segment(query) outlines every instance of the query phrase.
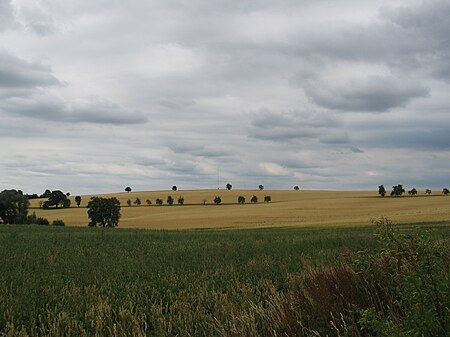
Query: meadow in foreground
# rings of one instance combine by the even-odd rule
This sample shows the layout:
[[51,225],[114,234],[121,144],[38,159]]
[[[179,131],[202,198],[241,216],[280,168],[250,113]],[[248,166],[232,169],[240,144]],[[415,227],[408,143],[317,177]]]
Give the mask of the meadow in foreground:
[[[361,335],[381,336],[391,328],[408,335],[399,312],[390,314],[377,310],[377,306],[357,307],[368,301],[365,293],[384,301],[376,282],[362,286],[353,266],[355,261],[359,261],[361,271],[377,259],[363,258],[358,251],[385,253],[373,235],[374,227],[319,229],[280,229],[225,231],[152,231],[87,228],[64,228],[2,225],[0,229],[0,260],[2,267],[0,282],[0,333],[9,336],[64,336],[279,336],[358,335],[355,331],[363,331]],[[423,224],[420,230],[430,229],[430,240],[448,248],[449,237],[448,222],[433,226]],[[430,315],[433,326],[440,332],[432,304],[415,303]],[[353,292],[358,297],[352,308],[347,308],[339,299]],[[382,279],[369,268],[371,277],[378,282]],[[402,225],[402,232],[409,232],[410,228]],[[390,279],[384,279],[384,283],[391,288]],[[440,295],[449,289],[437,289]],[[443,304],[448,313],[448,302]],[[387,265],[392,262],[387,255]]]

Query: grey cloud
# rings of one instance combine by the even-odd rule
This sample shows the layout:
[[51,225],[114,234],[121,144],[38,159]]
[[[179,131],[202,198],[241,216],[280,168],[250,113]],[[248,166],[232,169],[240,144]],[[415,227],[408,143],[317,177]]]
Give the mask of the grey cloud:
[[0,48],[0,89],[10,89],[9,93],[14,94],[13,90],[34,89],[36,88],[61,85],[61,83],[52,73],[51,68],[40,63],[36,62],[28,62],[10,53],[4,49]]
[[341,127],[336,119],[329,115],[322,113],[303,113],[292,111],[281,113],[271,112],[266,110],[262,110],[254,115],[249,133],[250,138],[280,142],[288,142],[306,140],[316,140],[323,143],[332,144],[341,144],[349,142],[348,137],[345,131],[341,130]]
[[5,30],[9,28],[13,25],[14,21],[14,13],[12,5],[10,0],[0,0],[0,32]]
[[38,35],[44,36],[55,32],[55,25],[53,21],[53,18],[42,9],[37,6],[31,6],[29,5],[20,9],[19,13],[25,27]]
[[188,144],[184,143],[185,144],[170,144],[169,147],[174,153],[189,154],[193,156],[204,157],[209,157],[207,158],[216,157],[228,157],[232,155],[229,151],[220,148],[215,148],[211,146],[205,146],[192,144]]
[[144,116],[137,113],[131,113],[118,105],[107,101],[93,98],[71,102],[68,103],[61,99],[53,96],[48,95],[46,96],[14,97],[0,101],[0,111],[12,115],[51,121],[57,122],[76,123],[111,124],[117,125],[145,123],[148,119]]
[[305,91],[312,101],[321,106],[330,109],[351,112],[385,112],[398,107],[402,107],[415,98],[425,97],[429,94],[429,90],[419,83],[406,80],[401,80],[392,77],[370,76],[367,78],[350,80],[348,84],[333,85],[322,80],[310,81],[305,87]]

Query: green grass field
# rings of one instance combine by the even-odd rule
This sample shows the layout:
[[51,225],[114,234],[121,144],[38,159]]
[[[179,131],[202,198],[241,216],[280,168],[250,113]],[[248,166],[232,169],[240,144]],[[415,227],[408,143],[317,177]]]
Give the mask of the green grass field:
[[[273,336],[273,321],[269,320],[281,298],[288,292],[299,288],[302,275],[306,270],[319,266],[335,266],[342,262],[352,260],[356,251],[377,248],[372,227],[317,229],[276,229],[213,231],[153,231],[122,229],[80,228],[64,228],[18,225],[1,225],[0,230],[0,261],[2,268],[0,275],[0,335],[11,336],[263,336]],[[449,241],[449,223],[421,224],[420,231],[428,229],[434,239]],[[411,227],[401,226],[407,233]]]

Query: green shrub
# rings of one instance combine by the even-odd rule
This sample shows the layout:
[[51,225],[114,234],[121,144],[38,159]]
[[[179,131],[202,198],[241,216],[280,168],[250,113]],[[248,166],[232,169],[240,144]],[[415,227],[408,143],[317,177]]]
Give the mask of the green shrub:
[[54,220],[52,223],[52,226],[65,226],[65,224],[63,220],[62,220],[56,219],[58,220]]
[[50,225],[49,220],[45,218],[39,217],[36,220],[36,224],[39,225],[43,225],[47,226]]

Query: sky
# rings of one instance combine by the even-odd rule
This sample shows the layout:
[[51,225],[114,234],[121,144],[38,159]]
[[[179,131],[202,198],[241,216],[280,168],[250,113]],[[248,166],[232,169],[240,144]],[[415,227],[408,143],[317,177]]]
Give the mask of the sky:
[[221,188],[230,182],[234,188],[255,189],[260,183],[267,189],[291,189],[297,184],[301,189],[376,190],[381,183],[388,187],[400,183],[406,187],[441,189],[450,185],[450,0],[415,1],[327,0],[189,0],[90,0],[68,1],[44,0],[0,0],[0,190],[13,188],[40,194],[46,189],[58,189],[75,194],[118,192],[129,186],[134,190],[164,190],[176,185],[181,189]]

